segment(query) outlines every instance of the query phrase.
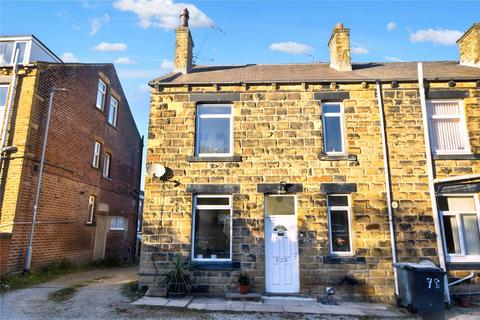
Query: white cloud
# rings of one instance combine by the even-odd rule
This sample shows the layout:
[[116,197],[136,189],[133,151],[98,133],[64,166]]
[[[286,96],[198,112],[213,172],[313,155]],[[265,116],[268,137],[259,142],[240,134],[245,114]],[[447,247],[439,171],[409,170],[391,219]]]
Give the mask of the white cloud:
[[110,21],[110,17],[106,12],[103,17],[98,17],[93,19],[91,23],[91,30],[89,34],[93,36],[94,35],[100,30],[101,26]]
[[72,52],[66,52],[62,54],[61,57],[60,57],[63,62],[79,62],[79,61]]
[[114,59],[114,63],[121,64],[137,64],[137,62],[128,57],[120,57],[115,60]]
[[443,29],[439,28],[435,29],[428,28],[430,29],[418,30],[414,33],[410,33],[410,42],[432,42],[436,44],[445,45],[455,45],[456,41],[464,34],[460,31],[456,30]]
[[385,59],[389,61],[398,62],[404,62],[404,60],[400,58],[392,56],[385,56]]
[[139,20],[138,22],[141,27],[146,28],[153,27],[167,29],[174,29],[178,26],[180,21],[179,16],[181,12],[184,8],[187,8],[189,12],[189,25],[192,27],[209,27],[213,25],[213,23],[211,19],[194,5],[192,4],[180,2],[176,3],[172,0],[117,0],[114,4],[115,8],[122,11],[129,11],[136,14]]
[[356,47],[352,47],[351,51],[353,52],[351,53],[358,54],[365,54],[369,53],[369,50],[363,47],[359,46],[354,46]]
[[387,22],[386,29],[389,31],[395,30],[397,27],[396,23],[394,22],[389,22],[388,24]]
[[168,72],[173,71],[174,67],[174,65],[173,61],[165,60],[163,60],[161,64],[161,68]]
[[59,18],[64,18],[67,14],[67,12],[65,11],[57,11],[52,14]]
[[308,45],[295,42],[291,41],[289,41],[287,42],[272,43],[269,47],[270,50],[283,52],[291,54],[301,54],[310,55],[314,52],[314,48]]
[[127,50],[127,45],[122,43],[115,43],[101,42],[96,46],[91,48],[92,50],[97,51],[123,51]]

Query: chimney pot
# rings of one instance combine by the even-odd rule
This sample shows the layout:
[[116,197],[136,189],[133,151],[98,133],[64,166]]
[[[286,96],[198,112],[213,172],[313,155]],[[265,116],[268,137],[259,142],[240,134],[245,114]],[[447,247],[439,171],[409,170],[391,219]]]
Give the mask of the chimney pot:
[[188,27],[189,13],[188,9],[186,8],[184,8],[181,13],[180,15],[180,19],[181,21],[180,25],[184,27]]
[[342,22],[338,22],[335,27],[335,29],[343,29],[344,27]]

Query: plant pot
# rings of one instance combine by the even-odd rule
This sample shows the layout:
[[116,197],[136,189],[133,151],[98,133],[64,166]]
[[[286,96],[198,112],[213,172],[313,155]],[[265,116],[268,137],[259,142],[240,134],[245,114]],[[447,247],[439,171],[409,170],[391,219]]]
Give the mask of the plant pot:
[[239,293],[242,294],[246,294],[248,293],[250,289],[250,285],[239,285]]
[[168,295],[169,298],[184,298],[186,295],[186,286],[183,284],[174,284],[176,285],[171,285],[169,286]]

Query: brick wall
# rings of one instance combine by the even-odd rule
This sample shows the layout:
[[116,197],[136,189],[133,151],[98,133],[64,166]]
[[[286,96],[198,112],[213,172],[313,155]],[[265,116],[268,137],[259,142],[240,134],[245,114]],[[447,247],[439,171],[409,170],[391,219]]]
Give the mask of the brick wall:
[[[86,224],[89,195],[97,196],[97,208],[100,203],[108,205],[108,215],[125,216],[129,222],[128,230],[120,236],[108,235],[106,256],[115,255],[120,258],[127,258],[132,255],[129,251],[135,240],[134,221],[136,202],[135,198],[140,178],[139,163],[141,159],[141,140],[119,81],[112,65],[50,64],[39,63],[37,71],[38,75],[32,107],[25,104],[15,105],[20,112],[29,113],[22,109],[31,108],[29,117],[22,130],[27,131],[28,135],[24,157],[19,152],[6,164],[12,168],[17,161],[23,161],[21,167],[23,172],[18,193],[6,189],[14,200],[17,195],[15,215],[7,271],[21,270],[27,241],[38,173],[49,94],[52,87],[67,88],[68,92],[59,92],[54,96],[41,192],[39,203],[33,248],[32,268],[66,259],[78,262],[91,261],[95,238],[95,224]],[[107,113],[111,92],[119,99],[118,124],[116,129],[107,123],[107,114],[95,108],[98,80],[100,76],[108,85],[106,104]],[[111,180],[102,178],[103,157],[106,150],[112,153]],[[95,139],[102,143],[100,169],[92,168],[93,151]],[[21,95],[28,89],[21,86]],[[14,140],[21,131],[15,130]],[[6,180],[9,184],[12,176],[8,175]],[[4,216],[2,209],[2,226]]]

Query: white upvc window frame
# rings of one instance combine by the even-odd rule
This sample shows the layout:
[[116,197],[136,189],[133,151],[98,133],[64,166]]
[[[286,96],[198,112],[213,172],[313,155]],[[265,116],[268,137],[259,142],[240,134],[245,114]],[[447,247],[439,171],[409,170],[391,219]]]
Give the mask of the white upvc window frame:
[[[119,106],[119,100],[112,96],[110,98],[109,110],[108,119],[108,123],[114,127],[117,127],[117,123]],[[112,115],[112,110],[115,110],[113,116]]]
[[[234,139],[233,135],[234,131],[233,126],[234,125],[233,120],[233,104],[219,104],[205,103],[201,103],[196,105],[196,114],[195,143],[195,155],[201,157],[218,157],[233,156],[234,148]],[[230,152],[226,153],[199,153],[200,141],[200,119],[209,119],[229,119],[230,128],[230,135],[229,148]],[[230,114],[214,114],[198,115],[198,111],[199,107],[230,107]]]
[[105,152],[104,156],[103,167],[103,178],[110,179],[111,177],[111,153],[109,152]]
[[[110,219],[110,223],[109,230],[116,231],[125,231],[127,227],[127,219],[123,216],[111,216]],[[118,223],[118,221],[123,221],[123,227],[120,226],[119,228]],[[115,221],[116,221],[115,226],[112,227],[112,222]]]
[[[95,104],[96,108],[102,111],[106,110],[105,109],[106,98],[107,88],[107,84],[103,80],[99,78],[98,81],[97,85],[97,89],[96,94],[97,92]],[[97,103],[98,101],[98,95],[101,94],[102,96],[102,103],[100,107]],[[103,90],[100,89],[100,84],[104,85],[103,86]]]
[[4,127],[4,121],[6,121],[6,119],[4,119],[6,114],[6,109],[8,102],[9,88],[9,84],[0,84],[0,88],[6,88],[6,92],[5,101],[0,101],[0,131],[1,133]]
[[95,211],[96,201],[96,197],[95,195],[91,195],[89,196],[88,207],[88,212],[86,224],[93,224],[93,222]]
[[[353,242],[352,223],[352,202],[350,194],[327,194],[328,221],[328,226],[329,248],[329,252],[331,256],[353,256],[354,254]],[[333,240],[332,236],[331,215],[331,211],[347,211],[348,215],[348,219],[349,243],[350,251],[333,251]],[[330,202],[330,197],[347,197],[348,206],[331,206],[329,202]]]
[[99,141],[95,141],[94,146],[93,158],[92,165],[95,168],[99,168],[100,162],[100,157],[102,146],[102,145]]
[[[191,252],[191,261],[208,262],[232,262],[233,252],[232,248],[233,242],[233,195],[215,194],[196,194],[193,196],[192,229]],[[230,210],[229,222],[230,220],[230,258],[198,258],[194,256],[195,240],[195,231],[196,209],[203,210]],[[229,205],[197,205],[197,198],[229,198]]]
[[[433,154],[440,155],[468,154],[471,154],[469,135],[466,120],[464,101],[460,99],[428,99],[427,102],[427,106],[432,103],[436,103],[457,102],[459,107],[460,113],[459,115],[431,115],[427,113],[429,130],[429,137],[431,144],[431,151]],[[434,119],[458,119],[460,124],[460,133],[465,144],[465,150],[438,150],[436,145],[432,140],[432,123]]]
[[[264,199],[264,209],[265,207],[264,213],[265,217],[274,217],[278,218],[285,217],[298,216],[298,206],[297,195],[295,194],[265,194]],[[291,214],[287,215],[281,214],[283,215],[273,214],[268,212],[267,207],[267,198],[270,197],[292,197],[294,200],[294,213],[292,216]]]
[[[345,155],[346,153],[345,127],[345,120],[343,103],[339,102],[326,102],[321,104],[322,112],[322,129],[323,133],[324,153],[327,155],[333,155],[331,156],[340,155]],[[340,122],[341,135],[342,151],[326,151],[327,145],[327,134],[325,122],[327,117],[338,117]],[[338,105],[340,108],[340,112],[323,112],[323,107],[329,105]]]
[[[441,196],[446,197],[473,197],[476,211],[467,212],[463,211],[439,211],[441,227],[442,237],[442,244],[444,249],[445,255],[447,262],[480,262],[480,255],[466,255],[465,250],[465,246],[463,234],[463,223],[461,217],[463,215],[471,215],[476,214],[478,227],[480,233],[480,204],[479,195],[475,193],[455,194],[441,193],[436,195],[437,197]],[[447,248],[446,244],[445,231],[443,219],[443,216],[455,216],[456,219],[460,245],[461,251],[460,253],[456,254],[447,253]]]
[[25,46],[24,57],[23,61],[17,61],[17,64],[26,65],[28,65],[30,58],[32,44],[32,40],[7,40],[5,41],[0,41],[1,42],[12,42],[14,43],[10,61],[3,65],[1,66],[13,66],[16,51],[19,43],[23,43],[27,44]]

